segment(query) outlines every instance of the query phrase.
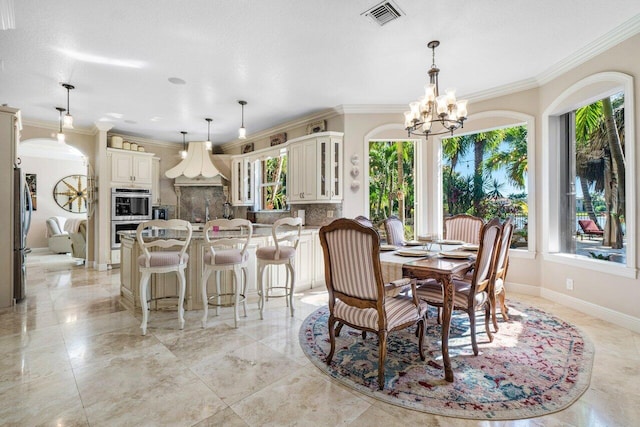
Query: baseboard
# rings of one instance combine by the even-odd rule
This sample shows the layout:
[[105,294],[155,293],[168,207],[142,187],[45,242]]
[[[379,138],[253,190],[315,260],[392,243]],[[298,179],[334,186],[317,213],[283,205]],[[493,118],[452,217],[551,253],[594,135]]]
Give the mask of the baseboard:
[[627,315],[598,305],[551,290],[542,288],[540,294],[541,297],[556,302],[584,313],[615,324],[640,334],[640,318]]

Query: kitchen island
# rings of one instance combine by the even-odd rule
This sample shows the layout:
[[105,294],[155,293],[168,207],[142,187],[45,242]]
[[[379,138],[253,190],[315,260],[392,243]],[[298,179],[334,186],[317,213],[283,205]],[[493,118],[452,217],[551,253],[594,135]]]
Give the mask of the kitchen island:
[[[318,234],[319,227],[303,227],[295,261],[296,279],[295,291],[324,286],[324,262]],[[120,233],[121,244],[120,285],[121,302],[129,310],[137,310],[141,307],[139,287],[140,277],[137,260],[142,253],[134,231],[124,231]],[[207,246],[201,228],[195,227],[188,250],[189,260],[185,273],[186,281],[185,310],[203,309],[203,303],[200,290],[201,278],[203,267],[202,260]],[[248,247],[249,257],[247,295],[248,301],[257,300],[257,267],[255,252],[260,247],[273,245],[271,225],[254,224],[253,235]],[[167,274],[153,274],[151,278],[151,290],[154,300],[151,304],[151,309],[175,306],[178,293],[176,274]],[[284,282],[286,273],[283,266],[273,266],[265,274],[265,286]],[[232,272],[221,273],[221,286],[231,288]],[[164,234],[160,235],[155,232],[145,232],[143,237],[146,241],[170,236]],[[224,237],[237,232],[233,231],[218,231],[218,236]],[[208,287],[215,286],[215,278],[213,274],[207,283]]]

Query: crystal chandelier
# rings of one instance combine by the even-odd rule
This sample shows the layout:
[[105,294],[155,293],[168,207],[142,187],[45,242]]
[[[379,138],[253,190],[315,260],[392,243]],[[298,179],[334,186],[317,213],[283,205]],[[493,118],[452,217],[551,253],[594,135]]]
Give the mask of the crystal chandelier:
[[456,100],[455,89],[447,89],[444,95],[439,95],[438,78],[440,70],[435,64],[435,48],[439,46],[439,41],[435,40],[428,43],[428,48],[432,49],[432,64],[429,73],[430,83],[425,86],[425,96],[419,100],[409,104],[411,110],[404,113],[405,119],[405,127],[409,136],[414,135],[423,136],[427,138],[431,135],[439,135],[447,133],[453,134],[455,130],[462,127],[467,117],[467,100]]

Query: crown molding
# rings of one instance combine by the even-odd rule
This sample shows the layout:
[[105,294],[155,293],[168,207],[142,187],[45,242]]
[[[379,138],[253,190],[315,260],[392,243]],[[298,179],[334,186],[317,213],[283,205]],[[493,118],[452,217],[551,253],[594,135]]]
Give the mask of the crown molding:
[[114,136],[118,136],[122,137],[125,141],[136,143],[139,145],[149,145],[163,147],[175,148],[179,146],[182,147],[182,142],[178,143],[174,142],[157,140],[148,138],[133,136],[116,132],[108,132],[108,137]]
[[248,143],[253,142],[259,139],[268,137],[274,134],[280,133],[292,128],[303,126],[313,121],[326,119],[338,116],[343,114],[339,107],[334,107],[296,119],[282,123],[273,127],[266,129],[250,135],[245,140],[237,139],[220,145],[224,153]]
[[[36,128],[48,129],[57,132],[59,131],[59,123],[54,123],[46,121],[34,120],[24,120],[23,118],[22,122],[23,126],[38,127]],[[72,129],[62,129],[65,134],[69,133],[87,135],[93,136],[93,135],[97,134],[97,128],[81,128],[76,126]]]
[[623,41],[639,33],[640,33],[640,14],[638,14],[599,38],[593,41],[566,58],[555,64],[545,71],[536,76],[539,85],[543,85],[583,63],[602,53]]

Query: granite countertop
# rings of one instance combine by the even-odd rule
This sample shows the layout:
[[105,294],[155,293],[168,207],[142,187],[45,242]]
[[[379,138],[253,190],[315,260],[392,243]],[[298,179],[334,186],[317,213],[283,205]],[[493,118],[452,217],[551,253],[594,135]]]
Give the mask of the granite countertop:
[[[183,238],[185,233],[177,230],[144,230],[143,235],[144,239],[170,238],[174,237],[179,238]],[[252,237],[256,238],[261,237],[272,237],[272,224],[259,224],[256,228],[256,223],[254,225]],[[238,230],[222,230],[215,233],[213,236],[218,236],[219,238],[239,236]],[[122,239],[127,239],[136,240],[136,231],[130,230],[132,231],[120,231],[118,232]],[[204,235],[201,229],[194,229],[192,233],[192,240],[204,240]],[[302,234],[307,234],[319,229],[321,227],[311,226],[305,226],[302,230]],[[201,227],[205,224],[193,224]]]

